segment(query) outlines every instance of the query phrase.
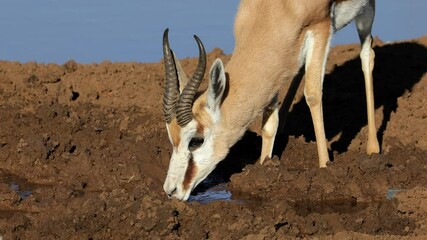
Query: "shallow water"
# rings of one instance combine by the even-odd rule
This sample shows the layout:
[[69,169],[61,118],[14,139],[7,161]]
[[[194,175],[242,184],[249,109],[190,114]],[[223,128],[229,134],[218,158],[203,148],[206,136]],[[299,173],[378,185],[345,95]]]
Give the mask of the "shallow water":
[[195,201],[204,204],[209,203],[215,201],[223,200],[224,201],[231,201],[232,199],[232,195],[230,191],[226,188],[226,184],[222,183],[210,188],[203,192],[200,192],[194,195],[190,195],[189,201]]
[[392,200],[395,196],[397,194],[405,190],[403,189],[397,189],[391,188],[387,190],[386,197],[387,200]]
[[32,190],[36,188],[36,184],[32,184],[30,183],[25,179],[15,175],[11,174],[5,172],[0,170],[0,182],[2,182],[8,184],[11,189],[18,193],[21,199],[24,199],[31,195],[32,191]]

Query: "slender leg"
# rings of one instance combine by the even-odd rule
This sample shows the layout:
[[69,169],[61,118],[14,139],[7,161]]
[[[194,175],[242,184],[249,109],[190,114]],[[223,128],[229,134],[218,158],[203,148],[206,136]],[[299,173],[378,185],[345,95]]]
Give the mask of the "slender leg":
[[368,133],[367,154],[371,155],[373,153],[379,153],[380,150],[379,145],[375,123],[375,111],[373,83],[372,70],[373,72],[374,64],[375,54],[372,48],[372,43],[371,30],[374,18],[375,9],[375,5],[374,1],[370,1],[370,5],[365,8],[364,12],[363,12],[355,18],[356,25],[359,35],[362,46],[361,50],[360,55],[362,66],[362,70],[364,74],[365,83],[365,87],[367,107],[368,129]]
[[310,110],[314,127],[319,159],[319,167],[324,168],[329,160],[324,126],[322,104],[322,91],[325,66],[326,61],[329,49],[329,44],[332,32],[331,23],[327,21],[318,24],[308,30],[305,44],[307,48],[306,56],[305,83],[304,92],[305,98]]
[[284,130],[287,119],[289,112],[289,110],[292,104],[294,98],[305,73],[304,68],[302,66],[298,73],[293,79],[290,85],[284,98],[280,108],[279,109],[279,117],[280,121],[279,122],[278,133],[280,134],[284,134]]
[[375,123],[375,114],[373,82],[372,71],[373,71],[375,54],[371,46],[371,36],[367,37],[362,45],[362,49],[360,55],[362,63],[362,68],[364,75],[365,83],[365,87],[367,107],[368,131],[367,154],[371,155],[373,153],[379,153],[379,143],[377,137],[377,133]]
[[267,156],[271,158],[275,139],[279,123],[278,99],[278,94],[277,93],[268,106],[266,106],[263,113],[262,126],[262,150],[260,158],[260,163],[262,164]]

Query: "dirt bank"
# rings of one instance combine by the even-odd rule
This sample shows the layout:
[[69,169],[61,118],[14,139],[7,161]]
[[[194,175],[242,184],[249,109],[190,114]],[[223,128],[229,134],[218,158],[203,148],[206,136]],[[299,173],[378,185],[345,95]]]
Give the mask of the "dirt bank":
[[[427,85],[427,36],[413,41],[385,44],[377,39],[375,43],[376,60],[374,73],[376,106],[376,119],[382,152],[369,157],[365,154],[366,124],[364,84],[358,54],[360,49],[358,44],[338,46],[331,50],[324,85],[324,112],[327,135],[334,160],[327,169],[317,169],[317,153],[310,116],[300,87],[296,95],[283,134],[279,138],[274,151],[277,156],[262,166],[255,162],[260,152],[259,119],[255,122],[248,133],[232,150],[230,155],[195,193],[202,194],[207,189],[218,184],[231,199],[206,202],[191,201],[183,202],[167,199],[162,189],[171,151],[162,117],[163,66],[161,62],[149,64],[104,62],[100,64],[79,64],[71,60],[63,65],[31,63],[0,62],[0,233],[6,239],[282,239],[288,237],[315,237],[325,239],[364,238],[387,239],[427,238],[427,137],[427,113],[425,96]],[[184,59],[181,66],[188,72],[193,72],[197,59]],[[217,49],[209,54],[209,63],[219,56],[226,62],[230,58]]]

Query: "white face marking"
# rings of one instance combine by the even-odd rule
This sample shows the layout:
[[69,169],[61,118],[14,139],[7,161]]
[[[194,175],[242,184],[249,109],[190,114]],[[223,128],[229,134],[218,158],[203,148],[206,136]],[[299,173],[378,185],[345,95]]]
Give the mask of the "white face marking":
[[[220,117],[220,105],[225,87],[226,76],[223,64],[221,60],[217,59],[212,66],[210,72],[210,80],[205,101],[200,101],[205,103],[204,109],[196,108],[199,112],[199,118],[204,124],[199,124],[194,118],[185,126],[180,128],[179,133],[180,141],[176,140],[178,136],[171,136],[171,134],[177,134],[178,131],[171,133],[171,129],[167,128],[170,141],[174,146],[167,176],[164,185],[165,192],[170,196],[183,200],[187,200],[192,190],[212,172],[218,163],[224,158],[229,149],[220,153],[215,148],[220,140],[218,140],[214,137],[219,128]],[[199,127],[203,127],[203,133],[197,132]],[[173,143],[174,138],[177,143]],[[194,145],[190,148],[189,144]]]
[[[181,128],[180,136],[181,140],[178,146],[174,146],[166,179],[164,185],[165,192],[173,197],[184,201],[188,199],[192,190],[210,174],[215,168],[217,164],[221,159],[217,161],[213,160],[214,145],[212,133],[211,129],[205,129],[202,137],[197,135],[197,123],[194,119],[185,126],[186,127]],[[202,138],[204,139],[203,145],[190,152],[189,146],[191,139],[195,137]],[[192,169],[192,173],[188,172]],[[169,136],[169,129],[167,127]]]

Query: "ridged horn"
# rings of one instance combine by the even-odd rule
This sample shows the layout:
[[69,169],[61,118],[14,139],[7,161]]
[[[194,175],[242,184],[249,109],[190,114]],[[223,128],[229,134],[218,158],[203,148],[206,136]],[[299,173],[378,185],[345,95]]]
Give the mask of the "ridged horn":
[[179,99],[178,80],[175,63],[172,50],[170,48],[168,37],[169,28],[164,30],[163,39],[163,49],[165,69],[165,87],[163,99],[163,111],[165,119],[167,123],[171,123],[175,113],[178,100]]
[[176,112],[177,120],[178,124],[182,127],[186,125],[191,121],[193,117],[192,110],[193,101],[199,87],[204,76],[206,68],[206,54],[204,46],[201,40],[195,35],[193,35],[198,45],[199,51],[199,58],[198,65],[191,79],[187,84],[183,90],[179,98],[178,104],[176,108]]

